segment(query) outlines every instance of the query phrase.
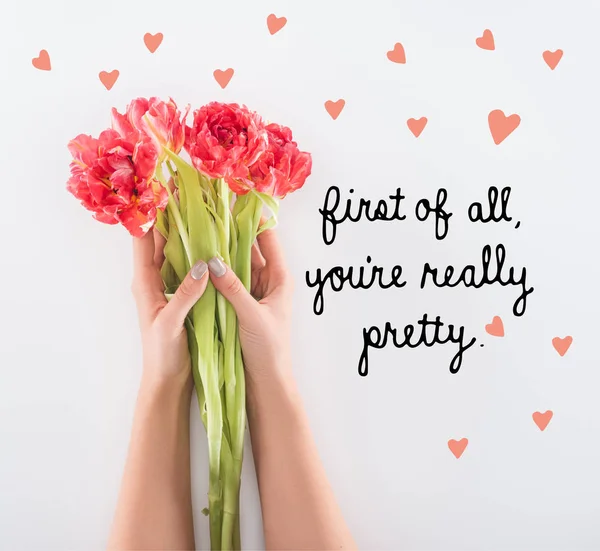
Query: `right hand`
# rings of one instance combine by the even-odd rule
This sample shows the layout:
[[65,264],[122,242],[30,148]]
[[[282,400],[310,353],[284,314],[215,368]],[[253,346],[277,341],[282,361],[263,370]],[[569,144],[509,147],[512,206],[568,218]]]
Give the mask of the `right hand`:
[[272,378],[283,380],[291,379],[290,338],[292,282],[285,263],[282,250],[274,230],[266,230],[259,235],[252,251],[252,285],[249,293],[233,271],[217,257],[210,260],[208,264],[211,281],[217,290],[231,303],[237,314],[239,327],[239,334],[246,373],[249,382]]

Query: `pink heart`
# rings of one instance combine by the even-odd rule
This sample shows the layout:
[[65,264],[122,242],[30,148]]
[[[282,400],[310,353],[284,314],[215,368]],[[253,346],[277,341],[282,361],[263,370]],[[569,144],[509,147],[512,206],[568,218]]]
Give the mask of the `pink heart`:
[[218,84],[224,89],[229,83],[234,74],[234,71],[231,67],[223,71],[218,69],[214,71],[213,75]]
[[493,336],[500,337],[504,337],[504,328],[502,319],[498,316],[494,316],[492,323],[485,325],[485,329],[487,333]]
[[154,53],[161,44],[163,40],[163,34],[159,32],[154,35],[150,33],[146,33],[144,36],[144,42],[146,46],[151,53]]
[[488,50],[494,50],[495,48],[494,38],[492,33],[489,29],[485,29],[482,36],[476,39],[476,43],[481,49]]
[[118,70],[114,70],[110,72],[102,71],[99,74],[99,78],[103,85],[105,86],[107,90],[111,90],[118,78],[120,74]]
[[552,344],[555,349],[561,357],[564,356],[570,347],[574,339],[570,336],[562,338],[556,337],[552,339]]
[[543,413],[539,412],[534,412],[532,415],[533,420],[540,430],[540,431],[544,431],[553,417],[553,411],[549,410]]
[[520,124],[521,120],[520,116],[516,114],[513,114],[507,117],[502,110],[494,110],[489,113],[488,120],[490,130],[495,144],[498,145],[504,141]]
[[463,438],[458,441],[451,438],[448,442],[448,447],[455,457],[458,459],[462,456],[468,444],[468,438]]
[[267,18],[267,23],[268,29],[271,35],[273,35],[283,28],[287,24],[287,19],[284,17],[278,17],[274,14],[270,14]]
[[49,71],[51,70],[51,66],[49,54],[46,50],[41,50],[38,57],[32,59],[32,63],[34,67],[40,70]]
[[406,59],[404,47],[401,43],[396,43],[393,49],[387,52],[387,58],[391,61],[395,63],[404,64],[406,63]]
[[547,65],[549,66],[551,70],[554,70],[560,61],[563,55],[563,50],[559,49],[553,52],[548,50],[543,52],[543,58]]
[[325,102],[325,107],[327,111],[334,121],[336,120],[344,108],[345,104],[345,100],[340,99],[335,102],[329,100]]
[[415,137],[418,138],[427,124],[428,120],[426,117],[421,117],[420,119],[416,119],[412,118],[408,119],[407,124],[408,127]]

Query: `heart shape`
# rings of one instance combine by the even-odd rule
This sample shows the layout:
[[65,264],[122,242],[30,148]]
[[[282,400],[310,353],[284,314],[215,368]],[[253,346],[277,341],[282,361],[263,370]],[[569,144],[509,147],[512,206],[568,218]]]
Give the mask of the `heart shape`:
[[218,84],[224,89],[229,83],[234,74],[234,69],[229,68],[223,71],[218,69],[214,71],[213,75]]
[[419,137],[426,125],[428,121],[427,117],[422,117],[418,119],[411,118],[407,120],[407,125],[409,129],[417,139]]
[[486,324],[485,329],[487,333],[493,336],[500,337],[504,337],[504,328],[502,319],[498,316],[494,316],[491,324]]
[[551,70],[554,70],[560,61],[564,53],[562,49],[558,49],[553,52],[548,50],[543,52],[543,58],[547,65],[549,66]]
[[49,71],[51,70],[51,64],[49,55],[46,50],[41,50],[38,57],[32,59],[32,63],[34,67],[40,70]]
[[345,100],[340,99],[335,102],[329,100],[325,102],[325,107],[327,111],[334,121],[336,120],[344,108],[345,104]]
[[393,49],[387,52],[387,58],[391,61],[395,63],[404,64],[406,63],[405,51],[403,45],[400,43],[396,43]]
[[543,413],[537,411],[532,414],[533,420],[540,430],[540,431],[544,431],[553,417],[553,411],[549,410]]
[[111,90],[118,78],[120,74],[118,70],[114,70],[110,72],[102,71],[99,74],[99,78],[100,80],[107,90]]
[[278,17],[274,14],[270,14],[267,18],[267,26],[269,31],[271,35],[273,35],[283,28],[287,24],[287,19],[284,17]]
[[495,50],[495,45],[494,38],[492,33],[489,29],[485,29],[481,37],[476,38],[476,45],[485,50],[491,50],[489,51]]
[[572,336],[567,336],[563,338],[556,337],[552,339],[552,344],[555,349],[561,357],[564,356],[570,347],[573,341]]
[[468,444],[468,438],[463,438],[458,441],[451,438],[448,442],[448,447],[455,457],[458,459],[461,457],[466,448]]
[[155,34],[147,33],[144,36],[144,42],[146,46],[150,53],[154,53],[162,43],[164,36],[161,32]]
[[517,114],[513,114],[507,117],[502,110],[494,110],[489,113],[488,120],[489,127],[495,144],[498,145],[504,141],[520,124],[521,120],[520,116]]

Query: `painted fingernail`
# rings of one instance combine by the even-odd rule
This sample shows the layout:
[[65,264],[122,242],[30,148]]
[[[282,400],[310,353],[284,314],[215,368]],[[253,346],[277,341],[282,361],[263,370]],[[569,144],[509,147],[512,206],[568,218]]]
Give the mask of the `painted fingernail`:
[[192,267],[191,273],[191,277],[196,280],[200,280],[204,275],[206,272],[208,267],[207,265],[204,261],[200,260]]
[[226,274],[227,269],[225,265],[221,260],[221,259],[215,256],[210,260],[208,262],[208,267],[211,273],[217,277],[221,277]]

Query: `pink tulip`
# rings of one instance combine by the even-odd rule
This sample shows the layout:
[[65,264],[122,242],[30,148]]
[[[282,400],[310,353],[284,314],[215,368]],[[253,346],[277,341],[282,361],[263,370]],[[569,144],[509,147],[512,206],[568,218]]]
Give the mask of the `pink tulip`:
[[68,146],[73,158],[70,168],[71,174],[66,187],[75,197],[79,199],[84,207],[93,212],[96,219],[107,224],[123,224],[133,236],[141,237],[154,225],[158,208],[164,209],[168,199],[168,193],[154,177],[154,173],[158,159],[158,153],[155,145],[149,137],[143,137],[136,142],[127,141],[116,130],[110,129],[102,132],[97,139],[86,135],[80,135],[71,141]]
[[208,176],[214,178],[224,178],[233,190],[240,194],[246,193],[254,186],[249,177],[249,168],[267,148],[267,134],[260,116],[237,104],[227,104],[212,102],[195,111],[192,126],[186,128],[186,141],[185,146],[195,167]]
[[250,177],[257,191],[281,198],[303,186],[307,177],[311,174],[312,160],[310,153],[300,151],[292,138],[292,133],[289,128],[275,124],[271,124],[266,127],[268,135],[268,148],[250,168]]
[[138,98],[134,100],[127,106],[125,115],[120,114],[116,109],[112,109],[113,127],[121,136],[129,141],[136,141],[136,133],[147,136],[153,140],[160,152],[165,147],[178,154],[184,145],[185,137],[185,128],[184,124],[189,108],[182,114],[172,99],[166,102],[154,97],[148,98]]

